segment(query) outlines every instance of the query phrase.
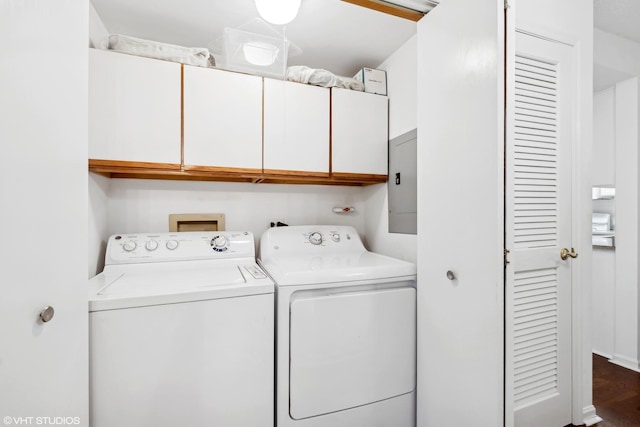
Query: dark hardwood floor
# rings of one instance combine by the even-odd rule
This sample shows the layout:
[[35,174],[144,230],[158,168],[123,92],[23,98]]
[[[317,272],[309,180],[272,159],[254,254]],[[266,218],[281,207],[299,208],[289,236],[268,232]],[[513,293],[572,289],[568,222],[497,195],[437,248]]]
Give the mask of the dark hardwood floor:
[[640,374],[611,363],[604,357],[593,355],[593,402],[597,413],[604,421],[597,424],[596,427],[640,427]]

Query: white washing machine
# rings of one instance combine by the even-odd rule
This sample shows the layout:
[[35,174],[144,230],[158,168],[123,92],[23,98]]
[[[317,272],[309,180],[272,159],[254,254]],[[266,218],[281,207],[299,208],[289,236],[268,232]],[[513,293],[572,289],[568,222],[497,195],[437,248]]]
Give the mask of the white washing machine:
[[124,234],[111,236],[108,241],[104,271],[90,281],[89,305],[90,345],[90,423],[92,427],[137,427],[214,426],[261,427],[273,425],[274,385],[274,283],[256,263],[253,234],[246,232],[182,232],[150,234]]
[[260,263],[276,282],[276,423],[278,427],[415,427],[416,346],[416,268],[414,264],[369,252],[364,247],[355,229],[347,226],[293,226],[272,228],[262,235],[260,243]]

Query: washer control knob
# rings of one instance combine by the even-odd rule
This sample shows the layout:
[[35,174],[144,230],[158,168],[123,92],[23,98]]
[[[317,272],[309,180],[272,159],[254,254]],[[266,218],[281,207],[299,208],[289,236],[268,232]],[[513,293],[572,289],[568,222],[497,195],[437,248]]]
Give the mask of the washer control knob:
[[222,235],[216,235],[211,241],[211,245],[214,251],[221,252],[227,251],[229,242],[227,238],[228,237],[226,237]]
[[155,251],[158,247],[158,242],[154,240],[150,240],[146,242],[145,247],[148,251]]
[[226,237],[221,235],[214,237],[215,246],[221,248],[219,247],[224,247],[227,245],[228,241]]
[[313,244],[314,245],[320,245],[323,241],[323,237],[321,233],[319,232],[311,232],[308,238],[309,242]]
[[341,239],[340,234],[336,233],[332,233],[334,234],[331,234],[331,239],[335,242],[337,243],[340,242]]
[[168,240],[166,243],[166,248],[169,250],[175,250],[178,246],[178,241],[176,240]]
[[135,241],[129,240],[125,242],[124,241],[123,248],[126,252],[130,252],[136,249],[137,245]]

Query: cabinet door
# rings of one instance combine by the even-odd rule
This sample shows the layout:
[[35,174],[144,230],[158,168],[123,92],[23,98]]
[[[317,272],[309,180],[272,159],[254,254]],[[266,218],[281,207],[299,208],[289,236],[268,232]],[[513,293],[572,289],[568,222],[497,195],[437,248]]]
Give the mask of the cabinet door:
[[180,64],[95,49],[90,49],[89,62],[89,158],[94,159],[160,163],[180,164],[181,158],[180,138],[181,132],[181,111]]
[[504,315],[503,304],[504,268],[502,255],[504,227],[503,210],[504,92],[504,1],[457,0],[442,2],[417,23],[418,86],[417,91],[418,230],[422,236],[417,241],[418,274],[421,288],[418,294],[418,365],[417,426],[503,426],[503,331]]
[[264,166],[265,172],[274,171],[299,171],[328,174],[329,170],[329,122],[330,118],[329,89],[296,83],[269,79],[264,79]]
[[386,175],[388,170],[387,160],[388,128],[388,98],[384,96],[342,89],[333,88],[332,93],[332,173],[350,173]]
[[193,169],[221,168],[262,169],[262,78],[248,75],[224,71],[184,66],[184,164]]
[[[0,210],[4,244],[1,250],[2,294],[0,301],[0,412],[5,425],[66,424],[80,426],[88,426],[87,268],[87,144],[88,54],[86,46],[88,2],[53,0],[41,2],[0,2],[0,26],[4,35],[0,40],[3,61],[0,67],[0,110],[3,114],[0,138],[5,148],[5,161],[0,171],[0,190],[4,208]],[[45,324],[38,315],[47,306],[54,307],[55,315]],[[44,239],[48,247],[37,247]]]

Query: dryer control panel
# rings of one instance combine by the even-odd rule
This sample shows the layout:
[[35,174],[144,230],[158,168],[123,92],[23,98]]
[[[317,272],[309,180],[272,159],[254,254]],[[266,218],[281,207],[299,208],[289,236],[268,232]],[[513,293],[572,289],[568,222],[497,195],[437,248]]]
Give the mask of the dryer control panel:
[[262,258],[267,257],[272,253],[281,256],[287,254],[298,255],[338,253],[343,252],[357,252],[366,250],[356,230],[350,226],[338,226],[316,225],[314,226],[291,226],[270,228],[262,235],[260,243],[260,254]]
[[107,244],[107,251],[104,265],[156,262],[217,259],[255,257],[255,247],[253,234],[249,232],[198,232],[146,233],[138,233],[116,234],[110,237]]

